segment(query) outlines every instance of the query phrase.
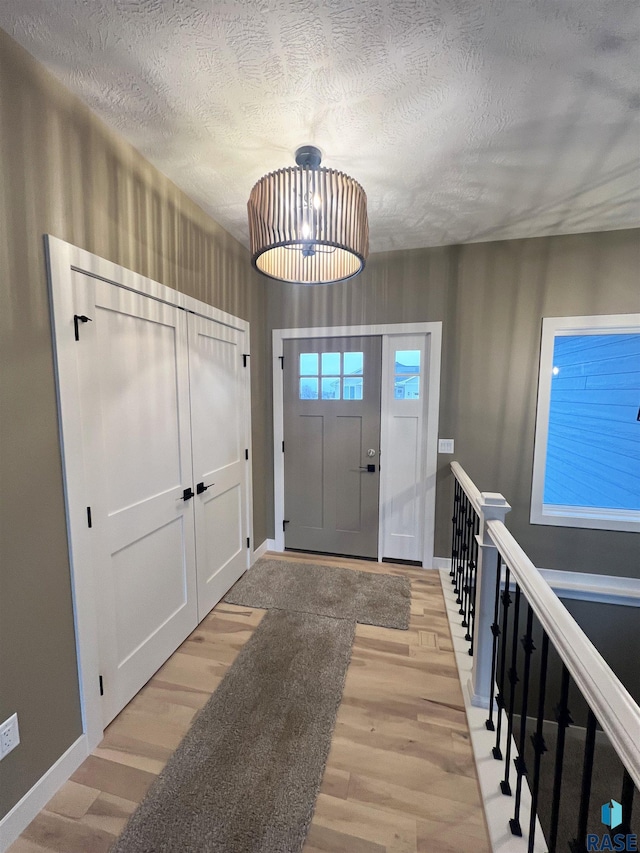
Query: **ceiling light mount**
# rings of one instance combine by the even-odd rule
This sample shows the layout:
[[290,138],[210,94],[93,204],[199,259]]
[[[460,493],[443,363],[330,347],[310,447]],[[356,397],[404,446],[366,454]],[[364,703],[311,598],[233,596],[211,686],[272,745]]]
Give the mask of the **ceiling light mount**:
[[305,145],[295,151],[296,166],[277,170],[266,175],[257,182],[250,193],[248,210],[252,264],[261,273],[276,280],[309,285],[335,283],[354,277],[363,270],[368,252],[368,228],[366,195],[358,182],[344,173],[320,166],[322,155],[317,146]]
[[317,169],[320,165],[322,159],[322,155],[320,149],[311,145],[306,145],[298,148],[295,153],[295,161],[298,166],[303,167],[307,167],[311,169]]

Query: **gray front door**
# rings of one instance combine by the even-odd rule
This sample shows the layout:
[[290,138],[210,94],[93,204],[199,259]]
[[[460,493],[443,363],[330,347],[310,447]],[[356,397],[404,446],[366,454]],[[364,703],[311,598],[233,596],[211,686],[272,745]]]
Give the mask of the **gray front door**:
[[284,341],[285,548],[376,558],[378,547],[380,404],[382,341],[381,337],[349,337]]

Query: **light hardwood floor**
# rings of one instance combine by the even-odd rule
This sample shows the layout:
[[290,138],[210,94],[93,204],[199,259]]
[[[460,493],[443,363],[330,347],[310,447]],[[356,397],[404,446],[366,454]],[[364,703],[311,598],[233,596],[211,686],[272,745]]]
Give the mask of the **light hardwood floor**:
[[[286,559],[305,559],[371,571],[406,575],[412,582],[411,622],[408,632],[357,624],[354,646],[328,760],[313,819],[303,853],[489,853],[489,846],[440,582],[439,573],[401,566],[287,554]],[[104,732],[104,740],[9,849],[11,853],[105,853],[209,697],[261,619],[265,611],[220,603]]]

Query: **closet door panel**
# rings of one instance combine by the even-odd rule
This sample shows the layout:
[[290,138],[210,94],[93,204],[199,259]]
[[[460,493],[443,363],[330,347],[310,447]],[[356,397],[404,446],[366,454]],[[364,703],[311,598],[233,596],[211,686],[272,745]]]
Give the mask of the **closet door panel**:
[[243,372],[244,332],[196,315],[189,314],[189,359],[194,482],[201,485],[195,501],[198,594],[198,619],[202,619],[248,567],[249,551],[247,544],[247,477],[245,409],[246,404]]
[[[202,524],[198,534],[205,539],[202,543],[202,553],[208,555],[210,561],[204,566],[200,577],[205,584],[215,582],[216,575],[235,560],[239,558],[241,573],[244,569],[244,551],[246,544],[243,540],[242,488],[237,484],[231,484],[228,488],[220,487],[202,500]],[[221,595],[228,590],[223,589]]]
[[[163,524],[144,536],[112,554],[112,569],[115,605],[117,646],[117,658],[119,667],[140,649],[187,606],[187,584],[184,572],[173,570],[183,564],[185,534],[183,518],[177,518]],[[191,621],[188,630],[194,625]]]
[[81,369],[83,390],[83,431],[88,452],[96,580],[99,597],[100,658],[103,683],[103,720],[105,725],[122,709],[197,625],[194,518],[193,500],[183,500],[183,490],[192,484],[186,317],[183,310],[100,281],[86,279],[93,296],[92,322],[83,327]]
[[[110,462],[107,474],[109,513],[134,506],[182,485],[181,443],[189,427],[181,421],[182,391],[180,387],[183,355],[178,351],[184,319],[177,310],[118,288],[107,305],[97,305],[97,368],[101,390],[101,413],[106,455]],[[115,289],[103,284],[110,292]]]

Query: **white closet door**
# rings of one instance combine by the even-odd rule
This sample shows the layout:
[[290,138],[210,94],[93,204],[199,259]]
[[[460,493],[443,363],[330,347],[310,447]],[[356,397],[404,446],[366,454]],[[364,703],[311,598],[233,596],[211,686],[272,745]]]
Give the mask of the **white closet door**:
[[201,621],[248,567],[249,559],[247,520],[247,487],[248,465],[244,451],[248,447],[245,422],[247,399],[243,362],[244,332],[194,314],[189,314],[189,357],[194,481],[197,493],[195,499],[198,594],[198,617]]
[[186,311],[76,273],[82,280],[87,315],[93,320],[82,325],[78,346],[85,350],[79,354],[84,449],[89,485],[86,503],[91,504],[94,570],[97,574],[101,669],[104,690],[103,717],[105,726],[127,703],[197,625],[194,519],[194,499],[183,499],[183,489],[193,486],[190,431]]

